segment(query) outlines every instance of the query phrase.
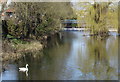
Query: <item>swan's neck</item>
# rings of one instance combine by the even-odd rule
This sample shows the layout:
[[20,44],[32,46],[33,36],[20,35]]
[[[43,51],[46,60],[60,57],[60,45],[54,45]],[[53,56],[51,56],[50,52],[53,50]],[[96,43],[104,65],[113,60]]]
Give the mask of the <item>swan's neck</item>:
[[26,67],[27,68],[28,68],[27,64]]

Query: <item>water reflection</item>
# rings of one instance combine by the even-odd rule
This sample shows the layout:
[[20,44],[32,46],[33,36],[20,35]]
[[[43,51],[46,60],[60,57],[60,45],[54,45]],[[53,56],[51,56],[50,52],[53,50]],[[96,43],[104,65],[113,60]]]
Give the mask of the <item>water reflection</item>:
[[[43,53],[37,53],[36,56],[37,54],[36,58],[32,57],[31,58],[31,54],[27,54],[24,58],[19,61],[18,62],[19,65],[23,65],[26,63],[30,64],[29,69],[29,76],[27,77],[26,78],[24,73],[17,72],[17,71],[17,69],[14,68],[14,70],[16,70],[16,72],[14,73],[7,73],[7,75],[14,75],[13,77],[17,79],[24,80],[117,80],[118,78],[118,37],[116,36],[110,36],[104,39],[93,37],[87,36],[83,36],[84,32],[61,32],[60,39],[58,35],[56,37],[58,38],[53,37],[48,43],[50,44],[49,47],[44,50]],[[7,79],[5,74],[3,72],[3,78],[6,79]],[[39,57],[39,55],[43,55],[43,58]]]
[[26,71],[19,71],[25,73],[28,78],[28,70]]
[[18,70],[16,65],[9,64],[8,67],[8,69],[2,73],[2,80],[18,80]]

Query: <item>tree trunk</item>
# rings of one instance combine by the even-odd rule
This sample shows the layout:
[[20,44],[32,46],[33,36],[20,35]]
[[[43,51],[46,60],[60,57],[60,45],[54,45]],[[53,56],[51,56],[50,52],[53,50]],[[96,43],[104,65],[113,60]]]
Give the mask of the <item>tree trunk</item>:
[[2,34],[3,36],[1,37],[6,38],[8,33],[8,28],[7,21],[6,20],[2,20]]
[[[95,13],[94,17],[95,25],[96,23],[97,27],[96,26],[97,30],[95,30],[95,33],[100,34],[108,33],[106,32],[108,31],[105,25],[106,23],[106,17],[105,19],[107,11],[110,3],[104,3],[107,4],[103,6],[102,3],[96,3],[93,5]],[[101,18],[102,16],[102,20]]]

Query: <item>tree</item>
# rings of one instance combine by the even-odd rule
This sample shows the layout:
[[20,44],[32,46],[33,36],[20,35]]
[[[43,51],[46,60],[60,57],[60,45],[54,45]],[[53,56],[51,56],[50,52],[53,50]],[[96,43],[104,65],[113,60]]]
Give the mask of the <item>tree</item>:
[[[78,16],[78,20],[81,19],[85,20],[86,24],[87,27],[91,28],[92,31],[91,32],[95,34],[104,34],[108,33],[108,28],[110,27],[117,28],[117,3],[105,2],[96,2],[92,3],[86,2],[88,3],[77,3],[78,9],[73,8],[76,10]],[[116,21],[113,25],[113,23],[109,23],[113,21],[113,18],[115,22]]]
[[[61,20],[59,19],[64,18],[62,19],[69,17],[73,17],[74,14],[70,3],[68,2],[53,2],[55,3],[50,2],[34,3],[28,2],[30,3],[23,2],[25,3],[21,2],[18,2],[20,3],[14,3],[14,7],[17,9],[15,9],[16,13],[16,17],[14,21],[13,19],[13,25],[14,23],[16,24],[14,29],[18,30],[17,31],[17,36],[15,37],[20,37],[29,38],[33,36],[40,36],[54,31],[59,29],[59,24],[60,26]],[[11,34],[15,34],[14,32]]]

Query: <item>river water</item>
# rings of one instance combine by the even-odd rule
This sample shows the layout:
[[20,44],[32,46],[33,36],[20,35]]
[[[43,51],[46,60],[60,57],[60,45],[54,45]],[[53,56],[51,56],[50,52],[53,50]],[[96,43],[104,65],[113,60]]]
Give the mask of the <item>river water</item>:
[[[43,52],[38,52],[34,54],[28,53],[22,58],[19,60],[15,62],[10,63],[7,68],[9,68],[7,70],[2,73],[2,79],[5,80],[118,80],[118,42],[120,38],[114,33],[112,33],[112,35],[106,38],[98,38],[91,36],[82,36],[87,33],[83,32],[73,31],[68,31],[70,32],[62,32],[58,35],[52,38],[53,39],[48,39],[48,47],[43,50]],[[29,65],[29,71],[25,72],[19,72],[18,68],[24,66],[27,62]]]

